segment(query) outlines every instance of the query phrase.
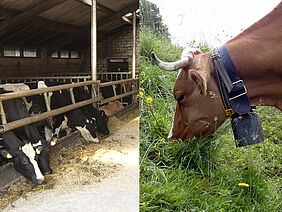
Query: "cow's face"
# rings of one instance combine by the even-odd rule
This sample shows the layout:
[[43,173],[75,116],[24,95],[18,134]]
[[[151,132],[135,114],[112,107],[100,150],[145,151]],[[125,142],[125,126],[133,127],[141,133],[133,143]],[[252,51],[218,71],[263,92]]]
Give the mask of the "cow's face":
[[213,75],[213,65],[210,59],[210,53],[203,54],[199,52],[189,52],[188,65],[186,63],[183,69],[181,63],[179,67],[177,63],[171,64],[171,71],[174,67],[181,68],[178,75],[174,88],[173,94],[176,101],[176,109],[172,128],[169,137],[172,139],[189,139],[195,137],[205,137],[211,135],[224,121],[226,116],[225,115],[222,103],[216,82],[216,81]]
[[99,142],[99,140],[96,133],[97,129],[96,124],[92,124],[94,123],[92,122],[87,119],[86,121],[86,125],[83,127],[79,126],[75,126],[77,130],[79,130],[81,134],[81,135],[85,140],[95,142]]
[[52,173],[52,169],[50,167],[49,162],[49,158],[47,149],[47,145],[45,140],[40,140],[38,143],[32,144],[33,148],[35,152],[36,153],[35,158],[41,171],[43,175],[51,174]]
[[3,139],[2,144],[5,149],[0,149],[1,151],[1,155],[5,157],[6,159],[10,159],[13,163],[16,170],[28,179],[32,181],[35,184],[40,184],[44,181],[44,177],[41,172],[39,168],[38,164],[36,160],[36,152],[35,152],[33,147],[32,147],[31,143],[25,143],[18,139],[18,138],[14,133],[13,131],[8,131],[3,134]]
[[97,126],[98,131],[105,135],[109,135],[108,122],[108,118],[106,114],[102,109],[100,112],[99,110],[99,114],[96,118]]
[[5,149],[1,149],[0,152],[1,152],[1,156],[7,159],[10,159],[12,162],[14,166],[15,170],[21,174],[29,180],[31,180],[33,184],[39,185],[37,184],[42,184],[44,178],[40,172],[40,171],[36,162],[35,163],[35,159],[31,159],[21,150],[10,152],[10,150]]

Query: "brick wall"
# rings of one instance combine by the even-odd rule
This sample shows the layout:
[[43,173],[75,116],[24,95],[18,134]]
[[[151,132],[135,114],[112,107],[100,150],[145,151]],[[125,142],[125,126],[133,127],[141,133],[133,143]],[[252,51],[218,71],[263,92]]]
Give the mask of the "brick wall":
[[[90,73],[90,50],[89,48],[83,51],[83,55],[81,59],[55,59],[47,55],[47,51],[42,48],[40,54],[40,58],[26,58],[6,57],[0,56],[0,78],[5,79],[5,77],[13,77],[46,76],[59,73]],[[132,69],[132,51],[133,46],[132,29],[132,25],[126,25],[105,36],[105,38],[99,38],[100,42],[98,42],[98,72],[108,72],[107,59],[112,58],[124,58],[124,57],[128,58],[129,64],[129,71],[133,70]],[[137,35],[136,40],[136,72],[139,73],[139,25],[138,23],[136,31]]]
[[45,49],[41,49],[40,58],[27,58],[5,57],[0,56],[0,78],[5,79],[5,77],[16,77],[43,76],[47,76],[52,74],[63,73],[76,73],[83,72],[83,59],[55,59],[50,57],[52,56],[47,56],[47,52]]
[[[126,25],[113,32],[102,39],[99,38],[98,47],[98,61],[97,68],[99,73],[108,71],[107,63],[107,59],[112,58],[128,58],[129,64],[129,71],[133,70],[132,69],[132,60],[133,42],[133,38],[132,25]],[[136,72],[139,73],[139,24],[137,24],[136,35],[137,33],[136,40]],[[90,72],[90,51],[88,48],[85,52],[85,72]]]

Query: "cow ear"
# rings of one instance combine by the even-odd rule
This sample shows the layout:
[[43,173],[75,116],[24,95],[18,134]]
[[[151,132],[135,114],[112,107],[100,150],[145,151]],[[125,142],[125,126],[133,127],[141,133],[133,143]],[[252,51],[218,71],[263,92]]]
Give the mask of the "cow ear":
[[6,149],[0,149],[0,155],[4,158],[9,159],[13,157]]
[[205,71],[192,69],[190,70],[189,71],[189,76],[198,86],[201,92],[201,94],[205,95],[206,97],[207,93],[207,87],[208,75]]

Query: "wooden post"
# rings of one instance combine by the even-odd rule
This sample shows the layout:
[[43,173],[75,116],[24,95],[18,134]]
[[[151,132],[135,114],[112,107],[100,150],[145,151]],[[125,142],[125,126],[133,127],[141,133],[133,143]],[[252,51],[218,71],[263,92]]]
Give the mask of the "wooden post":
[[96,81],[97,79],[97,28],[96,11],[96,0],[92,0],[91,15],[91,76],[92,80]]
[[136,11],[134,11],[133,14],[133,48],[132,63],[132,78],[135,78],[136,66]]

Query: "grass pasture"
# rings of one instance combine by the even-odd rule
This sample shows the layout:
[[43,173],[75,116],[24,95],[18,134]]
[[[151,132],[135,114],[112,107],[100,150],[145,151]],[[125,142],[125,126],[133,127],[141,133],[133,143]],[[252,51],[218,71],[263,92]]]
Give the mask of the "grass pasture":
[[[208,139],[193,139],[187,142],[179,141],[171,141],[167,139],[174,113],[175,103],[172,92],[177,73],[164,72],[154,65],[150,59],[150,53],[153,49],[162,60],[172,61],[180,57],[183,48],[171,45],[169,41],[156,39],[152,34],[142,32],[141,39],[140,66],[141,70],[140,77],[140,118],[140,211],[218,211],[282,211],[281,190],[282,186],[281,167],[282,156],[281,152],[282,128],[281,111],[271,107],[259,107],[256,111],[261,118],[265,142],[251,146],[236,149],[229,119],[224,123],[213,137]],[[199,45],[205,51],[209,50],[207,45]],[[238,183],[246,183],[239,187]]]

